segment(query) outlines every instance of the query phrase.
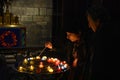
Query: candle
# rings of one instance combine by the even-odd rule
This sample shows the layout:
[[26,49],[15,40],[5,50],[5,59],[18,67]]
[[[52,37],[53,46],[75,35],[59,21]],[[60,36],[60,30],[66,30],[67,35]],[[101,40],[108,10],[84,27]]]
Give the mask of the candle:
[[32,57],[30,57],[30,60],[34,60],[34,58]]
[[48,71],[51,67],[49,66],[47,67]]
[[50,64],[51,61],[50,57],[49,59],[48,57],[47,62],[49,62]]
[[49,72],[53,72],[54,70],[49,66],[48,65],[47,69]]
[[64,64],[64,67],[67,68],[68,66],[68,64]]
[[34,61],[30,61],[30,65],[33,65],[34,63]]
[[21,65],[19,68],[19,71],[23,71],[23,67]]
[[53,62],[56,62],[57,60],[57,58],[53,58]]
[[64,69],[66,68],[63,66],[61,66],[62,71]]
[[43,68],[44,67],[43,62],[40,62],[39,68]]
[[58,59],[55,63],[56,66],[60,64],[60,61]]
[[40,56],[36,56],[36,59],[39,60],[40,58]]
[[43,68],[44,67],[42,63],[41,65],[40,63],[39,68]]
[[63,62],[60,62],[60,65],[63,65]]
[[47,58],[48,57],[44,56],[43,55],[42,60],[46,60]]
[[29,61],[25,58],[23,62],[25,64],[29,63],[27,62]]
[[31,65],[30,67],[30,71],[33,71],[34,70],[34,66]]
[[50,72],[51,74],[54,70],[51,68],[47,70]]
[[63,61],[64,64],[66,64],[66,61]]
[[51,58],[51,62],[53,62],[53,58]]

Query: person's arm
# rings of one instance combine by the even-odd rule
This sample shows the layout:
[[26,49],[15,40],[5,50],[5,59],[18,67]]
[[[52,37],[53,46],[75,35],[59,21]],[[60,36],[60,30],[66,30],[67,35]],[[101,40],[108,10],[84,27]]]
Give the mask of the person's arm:
[[52,43],[53,42],[47,42],[46,41],[45,46],[47,49],[51,54],[55,54],[56,56],[55,57],[59,58],[59,59],[67,61],[67,56],[66,47],[67,49],[66,44],[61,47],[54,47]]

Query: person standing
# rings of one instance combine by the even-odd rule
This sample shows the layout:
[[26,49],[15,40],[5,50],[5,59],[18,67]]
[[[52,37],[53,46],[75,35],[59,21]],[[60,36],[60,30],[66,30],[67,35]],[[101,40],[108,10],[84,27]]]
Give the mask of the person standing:
[[111,79],[112,76],[109,76],[112,74],[110,70],[110,55],[111,55],[110,53],[110,49],[112,49],[110,44],[112,39],[112,35],[109,34],[111,34],[110,19],[109,13],[107,11],[103,6],[94,5],[90,7],[87,10],[87,15],[88,25],[89,27],[92,31],[90,40],[88,40],[89,46],[89,51],[90,53],[89,58],[87,64],[88,73],[89,73],[91,74],[87,75],[88,79],[86,80],[104,80]]
[[[81,29],[78,28],[80,27],[68,27],[65,31],[66,35],[66,39],[68,40],[67,44],[68,43],[65,47],[64,50],[60,50],[56,49],[57,53],[58,51],[62,51],[64,52],[66,56],[64,56],[70,67],[70,71],[69,69],[66,80],[84,80],[84,73],[86,61],[86,45],[83,37],[83,33],[82,33]],[[52,43],[51,42],[47,42],[46,44],[45,42],[45,47],[49,48],[50,49],[54,48],[52,47]]]

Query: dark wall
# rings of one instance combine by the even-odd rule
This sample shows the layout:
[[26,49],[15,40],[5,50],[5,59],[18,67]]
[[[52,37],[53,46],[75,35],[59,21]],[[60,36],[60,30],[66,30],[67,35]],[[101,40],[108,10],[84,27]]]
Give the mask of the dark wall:
[[62,7],[63,3],[63,0],[53,0],[53,19],[52,23],[53,21],[52,26],[52,39],[53,43],[57,46],[60,46],[59,42],[60,43],[62,43],[62,39],[61,41],[62,37],[62,31],[63,25],[62,21],[63,17]]
[[103,3],[103,5],[107,8],[110,13],[112,22],[113,24],[113,29],[116,31],[114,32],[118,34],[119,33],[118,29],[119,30],[120,23],[119,25],[120,22],[119,18],[120,20],[120,8],[119,10],[120,6],[120,0],[105,0]]
[[111,28],[112,30],[110,36],[111,34],[111,38],[112,42],[110,42],[110,43],[112,47],[111,52],[114,53],[115,59],[114,57],[115,60],[118,59],[117,56],[119,54],[116,54],[120,52],[119,47],[116,47],[120,45],[120,19],[119,21],[120,17],[120,0],[104,0],[103,5],[107,8],[110,13],[111,17],[111,21],[112,25]]

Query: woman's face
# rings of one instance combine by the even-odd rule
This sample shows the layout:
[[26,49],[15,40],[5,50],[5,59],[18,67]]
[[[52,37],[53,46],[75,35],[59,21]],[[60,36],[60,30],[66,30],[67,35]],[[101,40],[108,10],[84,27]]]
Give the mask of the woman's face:
[[91,28],[95,33],[96,31],[98,26],[98,22],[93,20],[91,16],[88,14],[88,16],[87,16],[89,28]]
[[75,42],[79,40],[80,39],[79,34],[72,33],[70,32],[66,32],[67,36],[66,38],[70,40],[71,42]]

